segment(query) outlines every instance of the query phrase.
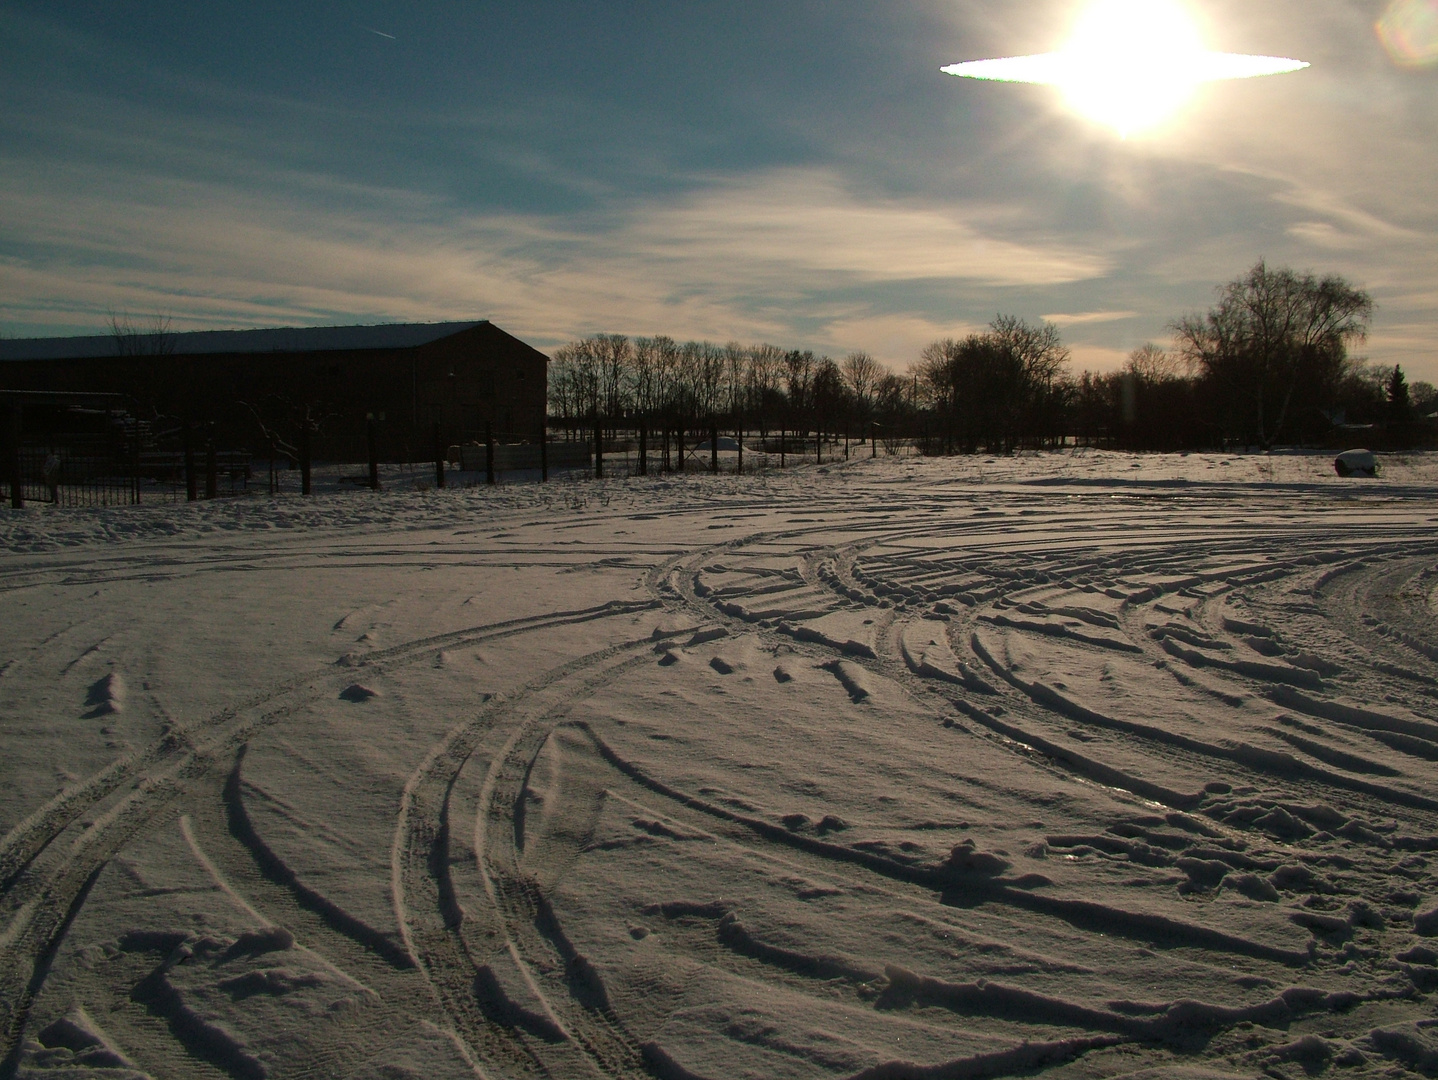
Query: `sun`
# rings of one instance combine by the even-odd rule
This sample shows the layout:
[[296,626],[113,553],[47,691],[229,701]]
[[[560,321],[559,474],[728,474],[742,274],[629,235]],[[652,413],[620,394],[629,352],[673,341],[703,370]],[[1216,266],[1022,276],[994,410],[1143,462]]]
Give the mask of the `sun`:
[[1192,19],[1178,4],[1152,0],[1098,0],[1082,14],[1063,53],[1067,69],[1059,85],[1069,105],[1081,115],[1114,128],[1123,136],[1150,129],[1173,114],[1190,99],[1200,82],[1203,45]]
[[1086,118],[1113,128],[1123,138],[1150,130],[1172,117],[1204,82],[1297,71],[1309,65],[1285,58],[1206,51],[1193,18],[1178,0],[1096,0],[1082,11],[1065,46],[1058,52],[961,63],[942,68],[947,73],[963,77],[1054,85],[1061,90],[1069,107]]

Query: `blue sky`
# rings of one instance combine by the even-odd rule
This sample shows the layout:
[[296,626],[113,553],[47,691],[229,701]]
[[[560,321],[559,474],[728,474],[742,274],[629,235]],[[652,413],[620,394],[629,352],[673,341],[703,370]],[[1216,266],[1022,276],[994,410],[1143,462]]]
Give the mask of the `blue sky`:
[[1215,288],[1259,259],[1345,275],[1372,290],[1380,305],[1366,355],[1438,382],[1438,69],[1396,67],[1372,30],[1385,5],[1354,0],[1191,1],[1211,48],[1301,57],[1314,65],[1300,74],[1209,86],[1175,122],[1128,142],[1066,111],[1052,89],[954,80],[937,69],[954,61],[1058,48],[1082,4],[1057,0],[966,2],[491,3],[0,3],[0,332],[10,336],[97,331],[110,311],[169,315],[177,329],[486,317],[543,348],[597,330],[801,345],[837,355],[859,347],[902,369],[930,339],[969,331],[1002,312],[1058,321],[1080,367],[1109,368],[1179,315],[1208,306]]

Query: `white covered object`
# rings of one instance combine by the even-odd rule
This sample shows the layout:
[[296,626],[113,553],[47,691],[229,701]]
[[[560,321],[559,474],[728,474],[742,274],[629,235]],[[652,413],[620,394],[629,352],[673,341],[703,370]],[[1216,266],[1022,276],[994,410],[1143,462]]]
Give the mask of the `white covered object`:
[[1370,451],[1365,449],[1354,449],[1340,453],[1335,459],[1334,466],[1338,476],[1347,476],[1372,477],[1376,476],[1376,462],[1374,454]]

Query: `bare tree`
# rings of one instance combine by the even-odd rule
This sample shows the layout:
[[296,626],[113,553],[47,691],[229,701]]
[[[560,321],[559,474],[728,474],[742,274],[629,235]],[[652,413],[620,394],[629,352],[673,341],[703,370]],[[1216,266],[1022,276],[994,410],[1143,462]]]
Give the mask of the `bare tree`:
[[550,398],[563,417],[572,422],[583,420],[591,423],[599,417],[601,405],[601,383],[598,357],[595,350],[593,339],[582,339],[562,346],[556,350],[551,360],[550,373]]
[[107,313],[110,333],[118,355],[130,357],[172,355],[175,347],[170,315],[151,315],[144,327],[137,326],[128,313],[117,313],[111,310]]
[[708,427],[721,420],[741,421],[747,430],[756,426],[763,438],[780,417],[799,431],[810,430],[812,424],[834,426],[852,416],[856,399],[863,417],[872,415],[884,369],[866,353],[854,352],[841,365],[807,351],[788,351],[769,344],[746,346],[732,340],[722,347],[703,340],[679,344],[667,336],[629,338],[620,334],[598,334],[572,341],[555,350],[549,367],[549,401],[553,415],[575,427],[590,427],[600,418],[617,423],[629,415],[661,422],[666,430],[691,428],[696,422]]
[[1251,437],[1265,450],[1281,437],[1296,399],[1315,406],[1332,393],[1347,371],[1349,344],[1364,340],[1375,307],[1371,295],[1336,275],[1299,274],[1286,267],[1271,268],[1261,259],[1247,274],[1219,288],[1219,302],[1205,314],[1187,316],[1173,326],[1179,351],[1213,386],[1230,413],[1229,422],[1243,438]]
[[1141,382],[1152,384],[1164,383],[1179,377],[1184,361],[1181,355],[1167,350],[1149,341],[1130,352],[1125,367],[1125,372]]
[[992,451],[1010,451],[1022,441],[1042,441],[1053,437],[1062,423],[1063,406],[1069,389],[1061,376],[1070,352],[1062,345],[1057,328],[1050,323],[1030,324],[1014,316],[999,315],[984,334],[971,334],[961,341],[942,339],[925,348],[916,373],[925,392],[926,404],[942,422],[945,448],[974,452],[981,444]]
[[640,416],[650,417],[657,411],[661,399],[659,393],[659,338],[637,337],[633,342],[631,357],[632,369],[630,384],[632,392],[632,407]]
[[1420,418],[1430,415],[1438,404],[1438,393],[1433,384],[1422,380],[1411,383],[1410,394],[1415,414]]
[[694,397],[696,404],[696,418],[712,418],[722,411],[726,368],[724,349],[706,341],[694,344],[694,372],[695,376]]
[[617,423],[628,410],[629,400],[629,382],[632,370],[633,352],[628,337],[620,334],[600,334],[591,339],[599,383],[598,395],[601,412],[613,423]]
[[689,419],[703,412],[703,394],[702,390],[703,376],[703,346],[698,342],[690,341],[679,345],[676,358],[674,394],[673,398],[676,415],[682,424],[686,424]]
[[789,350],[783,356],[785,385],[789,409],[797,416],[808,407],[815,359],[812,351]]
[[837,430],[837,422],[844,411],[846,402],[846,386],[839,366],[831,357],[823,356],[815,362],[811,385],[811,394],[816,432],[821,439],[826,430],[832,433]]
[[875,392],[879,381],[884,372],[882,367],[868,352],[856,351],[849,354],[842,363],[841,370],[845,384],[853,398],[862,419],[867,419],[873,408]]
[[748,369],[749,396],[759,424],[761,439],[767,438],[770,424],[781,408],[781,387],[784,369],[784,350],[769,343],[751,346]]
[[880,378],[875,389],[875,406],[881,427],[881,436],[887,452],[891,455],[897,454],[902,444],[906,428],[910,427],[913,411],[910,396],[910,389],[914,379],[902,377],[892,372],[885,372]]
[[731,341],[724,348],[724,407],[730,417],[738,420],[744,415],[750,356],[750,352],[737,341]]
[[1054,324],[1041,321],[1036,327],[1015,316],[998,315],[990,325],[990,335],[998,345],[1010,353],[1020,366],[1025,384],[1031,389],[1043,388],[1053,383],[1069,359],[1070,352],[1062,343],[1058,329]]

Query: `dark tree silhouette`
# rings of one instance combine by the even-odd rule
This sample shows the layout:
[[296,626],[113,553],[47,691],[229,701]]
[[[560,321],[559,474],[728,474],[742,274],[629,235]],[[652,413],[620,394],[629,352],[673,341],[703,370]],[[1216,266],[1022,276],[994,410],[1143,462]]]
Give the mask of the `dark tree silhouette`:
[[109,311],[108,323],[117,354],[125,357],[158,356],[172,355],[174,348],[174,337],[171,331],[171,318],[167,315],[152,315],[144,328],[138,327],[128,314]]
[[1390,424],[1404,424],[1412,420],[1412,409],[1407,382],[1400,366],[1395,365],[1387,381],[1386,396],[1388,419]]
[[1060,377],[1069,356],[1054,325],[1045,323],[1034,326],[1016,317],[999,315],[986,333],[970,335],[961,341],[942,339],[925,348],[919,368],[932,406],[943,427],[943,443],[946,450],[976,451],[981,445],[994,452],[1009,452],[1022,442],[1036,443],[1061,433],[1069,390]]
[[1173,326],[1178,349],[1210,385],[1227,434],[1268,449],[1282,437],[1295,411],[1316,412],[1330,402],[1348,368],[1348,345],[1364,339],[1375,306],[1371,296],[1336,274],[1318,278],[1311,273],[1299,274],[1286,267],[1271,268],[1261,259],[1247,274],[1220,287],[1218,303],[1204,315],[1190,315]]

